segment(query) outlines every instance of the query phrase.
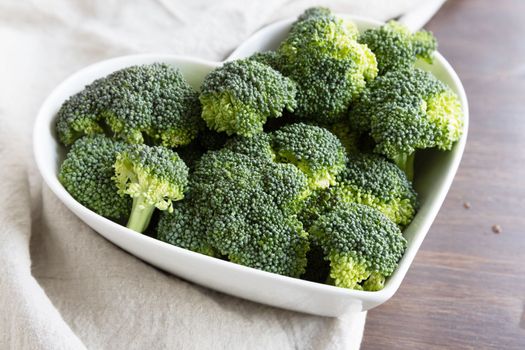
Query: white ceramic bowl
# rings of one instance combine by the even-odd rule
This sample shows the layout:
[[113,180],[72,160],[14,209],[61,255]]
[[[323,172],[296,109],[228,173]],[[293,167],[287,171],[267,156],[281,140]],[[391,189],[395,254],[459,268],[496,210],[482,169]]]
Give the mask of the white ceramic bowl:
[[[178,67],[193,86],[198,88],[205,75],[220,64],[182,56],[149,54],[128,56],[100,62],[78,71],[58,86],[44,102],[37,116],[34,128],[34,151],[37,164],[42,176],[49,187],[64,204],[82,220],[107,239],[132,254],[149,263],[192,282],[226,293],[257,302],[292,310],[326,316],[337,316],[347,312],[357,312],[370,309],[388,300],[399,287],[447,193],[457,169],[465,146],[468,122],[468,110],[465,92],[455,72],[440,54],[435,54],[435,64],[423,68],[430,70],[441,80],[450,86],[460,96],[464,114],[464,133],[462,139],[456,144],[451,152],[428,151],[416,160],[416,187],[420,195],[421,208],[411,224],[404,232],[409,245],[396,271],[387,281],[384,289],[376,292],[350,290],[287,277],[235,264],[189,251],[137,233],[98,215],[77,202],[58,181],[57,174],[66,149],[57,141],[55,130],[55,116],[62,103],[70,96],[83,89],[85,85],[116,70],[133,65],[163,62]],[[255,51],[275,48],[285,35],[294,19],[274,23],[261,30],[237,49],[230,58],[244,57]],[[351,17],[361,29],[377,26],[381,23],[360,18]]]

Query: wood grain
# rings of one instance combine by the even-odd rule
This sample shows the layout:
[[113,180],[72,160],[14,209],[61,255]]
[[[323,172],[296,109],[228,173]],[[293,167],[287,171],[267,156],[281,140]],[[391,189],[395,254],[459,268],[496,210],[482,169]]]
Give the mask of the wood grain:
[[[449,0],[427,27],[438,37],[441,52],[456,69],[466,88],[470,106],[470,126],[468,142],[461,166],[446,200],[401,288],[389,302],[369,312],[362,349],[525,349],[525,0]],[[494,224],[500,225],[503,232],[496,234],[491,230]],[[470,209],[464,207],[465,201],[470,203]]]

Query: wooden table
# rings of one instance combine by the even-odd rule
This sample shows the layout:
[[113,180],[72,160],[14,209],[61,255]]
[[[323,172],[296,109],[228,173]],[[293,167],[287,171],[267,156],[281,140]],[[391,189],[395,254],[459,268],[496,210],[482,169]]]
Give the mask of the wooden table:
[[[525,0],[449,0],[428,25],[439,40],[439,50],[449,61],[462,79],[468,96],[470,108],[470,127],[465,154],[448,196],[399,291],[389,302],[369,312],[362,349],[525,349]],[[502,233],[493,233],[492,225],[500,225]]]

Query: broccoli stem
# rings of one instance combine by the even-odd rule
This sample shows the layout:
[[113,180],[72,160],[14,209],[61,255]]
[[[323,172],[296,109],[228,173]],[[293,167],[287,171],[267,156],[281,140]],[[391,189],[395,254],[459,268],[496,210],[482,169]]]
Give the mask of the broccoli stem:
[[395,158],[394,160],[396,164],[400,169],[404,171],[409,181],[413,181],[414,175],[414,164],[415,152],[410,153],[412,154],[402,154]]
[[139,196],[134,198],[132,208],[131,214],[128,221],[127,226],[129,228],[140,233],[144,232],[148,225],[152,216],[155,206],[150,204],[145,201],[143,197]]

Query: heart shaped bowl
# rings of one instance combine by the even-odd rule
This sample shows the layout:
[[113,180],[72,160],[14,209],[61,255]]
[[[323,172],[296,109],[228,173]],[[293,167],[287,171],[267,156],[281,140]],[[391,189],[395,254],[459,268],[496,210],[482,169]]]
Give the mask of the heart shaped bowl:
[[[418,153],[416,164],[416,179],[415,186],[420,195],[421,207],[411,224],[405,229],[404,234],[408,241],[408,247],[396,271],[387,281],[384,289],[377,292],[350,290],[283,276],[239,265],[183,249],[135,232],[96,214],[79,203],[66,191],[59,181],[57,175],[66,150],[58,141],[55,131],[56,113],[67,98],[83,89],[86,85],[117,70],[134,65],[162,62],[178,68],[194,88],[198,89],[206,74],[221,64],[188,57],[160,54],[134,55],[112,59],[91,65],[75,73],[58,86],[44,102],[37,116],[34,128],[34,152],[37,164],[42,176],[49,187],[64,204],[83,221],[108,240],[144,261],[187,280],[231,295],[277,307],[324,316],[338,316],[348,312],[358,312],[370,309],[387,301],[397,290],[403,279],[444,200],[460,162],[466,141],[468,122],[468,107],[465,93],[459,78],[449,64],[440,54],[436,52],[434,64],[422,66],[452,88],[460,97],[464,115],[464,132],[461,139],[450,152],[426,151]],[[256,51],[274,49],[286,35],[295,18],[275,23],[258,32],[236,50],[229,59],[244,57]],[[381,25],[381,22],[341,15],[354,21],[361,30]]]

